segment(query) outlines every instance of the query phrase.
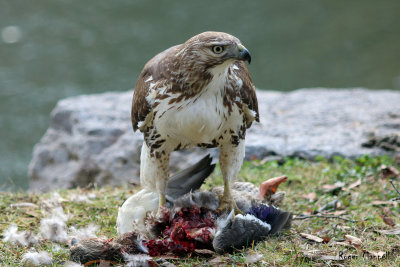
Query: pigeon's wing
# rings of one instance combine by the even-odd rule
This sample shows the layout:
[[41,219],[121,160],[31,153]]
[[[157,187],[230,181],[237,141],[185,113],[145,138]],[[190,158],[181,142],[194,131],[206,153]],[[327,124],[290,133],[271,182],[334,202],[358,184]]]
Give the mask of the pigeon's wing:
[[271,227],[271,229],[269,233],[269,235],[273,235],[279,233],[282,229],[286,229],[290,228],[291,223],[293,216],[294,215],[290,212],[279,210],[270,223]]

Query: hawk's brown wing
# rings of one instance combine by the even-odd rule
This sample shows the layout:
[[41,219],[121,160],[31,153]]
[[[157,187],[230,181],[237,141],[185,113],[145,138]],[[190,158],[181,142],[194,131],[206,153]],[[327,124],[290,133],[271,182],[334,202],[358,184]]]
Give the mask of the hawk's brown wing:
[[138,123],[144,120],[151,110],[151,105],[147,102],[146,97],[149,91],[149,86],[145,83],[146,79],[150,77],[149,71],[145,68],[140,75],[138,80],[134,91],[132,104],[131,115],[132,125],[135,132],[138,128]]
[[[172,59],[172,55],[176,54],[176,51],[181,47],[178,45],[170,48],[160,53],[147,62],[139,77],[134,91],[132,104],[131,115],[132,125],[135,132],[139,128],[138,123],[145,120],[146,116],[152,111],[152,107],[145,98],[149,93],[151,83],[157,86],[161,86],[167,83],[171,86],[170,75],[168,69],[174,65],[169,64]],[[166,67],[167,64],[169,68]]]
[[254,111],[256,115],[255,114],[255,119],[258,123],[259,121],[259,116],[258,105],[255,88],[248,70],[246,64],[242,61],[237,61],[235,65],[237,65],[239,69],[235,72],[237,76],[241,79],[243,83],[241,88],[240,89],[240,95],[242,102],[246,104],[250,110]]

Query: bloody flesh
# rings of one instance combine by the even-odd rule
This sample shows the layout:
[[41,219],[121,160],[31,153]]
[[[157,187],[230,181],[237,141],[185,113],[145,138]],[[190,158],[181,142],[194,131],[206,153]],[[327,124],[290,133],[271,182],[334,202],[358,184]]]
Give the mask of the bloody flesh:
[[142,243],[147,247],[150,256],[155,256],[164,255],[170,253],[177,255],[185,254],[193,252],[195,249],[212,248],[212,241],[215,230],[216,213],[205,208],[199,208],[196,206],[189,208],[183,208],[178,211],[171,218],[168,211],[165,212],[164,219],[165,228],[162,232],[161,236],[157,239],[146,241]]

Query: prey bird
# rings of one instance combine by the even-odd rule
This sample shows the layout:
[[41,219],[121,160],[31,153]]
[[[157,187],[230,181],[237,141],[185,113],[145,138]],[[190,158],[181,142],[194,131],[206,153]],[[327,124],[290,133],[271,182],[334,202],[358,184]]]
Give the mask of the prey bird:
[[182,44],[171,47],[152,58],[144,67],[139,77],[134,91],[131,114],[133,129],[141,131],[144,135],[144,141],[141,152],[140,179],[141,187],[150,192],[158,192],[158,215],[166,202],[166,187],[169,176],[169,158],[172,151],[194,147],[213,148],[220,148],[219,160],[224,182],[224,189],[220,204],[219,210],[234,210],[240,212],[231,194],[231,184],[237,176],[242,164],[245,152],[244,142],[246,130],[252,125],[253,121],[259,121],[258,105],[254,86],[245,62],[251,63],[251,57],[249,52],[241,43],[239,39],[229,34],[221,32],[204,32],[193,37]]

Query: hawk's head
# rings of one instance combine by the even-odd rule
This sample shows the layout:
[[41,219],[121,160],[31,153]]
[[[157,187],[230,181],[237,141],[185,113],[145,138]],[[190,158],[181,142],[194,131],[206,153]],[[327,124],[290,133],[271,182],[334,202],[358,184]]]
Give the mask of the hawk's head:
[[203,65],[206,69],[212,68],[218,65],[224,64],[228,65],[234,61],[239,60],[251,62],[251,57],[249,52],[241,43],[239,39],[229,34],[221,32],[204,32],[191,38],[183,44],[181,50],[178,54],[187,60],[189,59],[192,62],[193,66]]

